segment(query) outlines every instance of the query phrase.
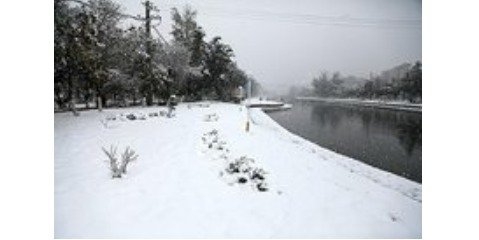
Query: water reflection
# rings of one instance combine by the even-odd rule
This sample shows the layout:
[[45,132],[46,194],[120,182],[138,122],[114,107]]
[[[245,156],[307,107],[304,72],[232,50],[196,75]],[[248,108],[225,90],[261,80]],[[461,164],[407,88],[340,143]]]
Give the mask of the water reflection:
[[422,129],[422,118],[420,113],[398,111],[320,103],[311,103],[297,102],[291,111],[277,112],[271,113],[270,116],[291,131],[323,146],[330,149],[352,157],[372,165],[411,179],[418,182],[422,181],[421,167]]
[[397,135],[401,144],[407,152],[410,157],[412,153],[416,146],[422,143],[422,123],[421,119],[416,119],[410,118],[400,122],[397,126],[397,130],[398,135]]
[[335,130],[340,125],[345,125],[342,121],[345,119],[350,122],[352,118],[360,119],[365,132],[369,135],[371,131],[371,127],[373,127],[375,131],[388,131],[392,129],[394,134],[399,140],[404,149],[408,154],[410,156],[417,145],[421,143],[422,133],[422,122],[421,117],[418,117],[418,113],[408,113],[389,110],[383,110],[353,106],[344,106],[328,104],[317,104],[313,106],[311,117],[313,121],[319,122],[321,127],[330,127]]

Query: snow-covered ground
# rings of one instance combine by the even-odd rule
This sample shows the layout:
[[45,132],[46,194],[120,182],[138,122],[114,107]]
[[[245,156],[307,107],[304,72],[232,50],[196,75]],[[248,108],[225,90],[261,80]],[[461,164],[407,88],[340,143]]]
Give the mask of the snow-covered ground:
[[256,98],[247,99],[243,101],[244,104],[248,106],[279,106],[284,104],[283,102],[272,100],[270,100],[266,98],[262,98],[254,97]]
[[288,110],[292,108],[292,104],[287,104],[283,102],[280,101],[270,100],[266,98],[261,98],[255,97],[257,98],[246,99],[241,103],[245,105],[254,108],[261,108],[264,112],[268,112],[279,111]]
[[380,108],[401,110],[405,111],[420,112],[422,111],[422,103],[411,103],[407,101],[391,100],[368,99],[348,98],[333,98],[311,97],[297,97],[296,100],[307,101],[317,101],[324,102],[345,104],[363,106]]
[[[81,112],[80,116],[75,117],[70,113],[56,113],[55,119],[55,238],[153,237],[169,237],[200,238],[207,237],[264,238],[268,237],[321,238],[332,237],[421,238],[422,186],[416,183],[327,150],[288,132],[259,109],[251,109],[252,121],[249,132],[245,132],[246,109],[238,105],[223,103],[179,104],[175,117],[156,116],[148,117],[149,113],[165,111],[164,108],[107,109],[100,113],[95,110]],[[111,179],[108,159],[100,147],[108,148],[117,144],[119,152],[129,145],[140,157],[129,166],[127,176]],[[264,181],[267,191],[259,191],[255,183],[250,180],[242,184],[237,182],[239,174],[229,174],[227,170],[229,164],[242,157],[255,160],[249,166],[267,171]],[[138,117],[145,116],[145,120],[129,120],[122,114],[133,113]]]

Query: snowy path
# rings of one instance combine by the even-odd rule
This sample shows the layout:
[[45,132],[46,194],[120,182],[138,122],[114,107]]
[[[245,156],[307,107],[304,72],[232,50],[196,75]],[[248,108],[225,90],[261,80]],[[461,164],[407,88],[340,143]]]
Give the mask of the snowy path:
[[[131,112],[149,113],[162,108],[121,109],[83,112],[76,118],[70,113],[55,113],[55,237],[123,237],[237,237],[386,237],[421,237],[422,185],[379,170],[324,149],[286,131],[258,109],[253,109],[251,114],[254,121],[248,134],[244,132],[245,110],[237,105],[214,102],[209,108],[199,107],[188,108],[186,104],[178,106],[175,118],[156,117],[132,121],[111,121],[107,128],[99,121],[110,115]],[[230,185],[227,179],[219,176],[224,167],[213,151],[206,151],[201,136],[214,129],[218,130],[227,147],[230,158],[237,158],[244,155],[255,159],[255,163],[267,171],[266,179],[269,185],[268,192],[259,192],[246,185],[237,184]],[[127,176],[120,179],[110,179],[107,159],[101,150],[102,146],[108,148],[112,144],[118,145],[120,150],[129,145],[139,154],[139,159],[131,165]],[[219,116],[218,121],[204,122],[205,115],[215,113]]]

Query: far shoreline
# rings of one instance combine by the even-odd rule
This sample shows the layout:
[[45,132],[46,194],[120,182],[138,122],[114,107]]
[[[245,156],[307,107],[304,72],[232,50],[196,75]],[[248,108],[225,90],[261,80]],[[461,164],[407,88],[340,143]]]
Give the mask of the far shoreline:
[[333,104],[344,105],[356,106],[363,107],[368,107],[382,109],[412,112],[422,114],[422,104],[409,103],[396,101],[387,101],[375,99],[369,100],[349,98],[331,98],[309,97],[296,97],[295,100],[309,102],[321,102]]

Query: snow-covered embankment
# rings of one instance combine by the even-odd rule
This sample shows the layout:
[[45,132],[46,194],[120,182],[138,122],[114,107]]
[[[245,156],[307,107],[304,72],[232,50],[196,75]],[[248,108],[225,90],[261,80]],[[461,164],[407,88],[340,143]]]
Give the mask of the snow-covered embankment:
[[[70,113],[55,114],[55,237],[301,237],[421,237],[421,185],[327,150],[290,133],[281,127],[259,109],[251,109],[252,122],[249,132],[245,132],[246,111],[238,105],[222,103],[213,103],[193,106],[179,105],[175,117],[169,118],[158,116],[148,117],[148,113],[157,112],[163,108],[109,109],[102,112],[86,111],[76,118]],[[138,160],[132,163],[126,177],[112,179],[109,171],[107,158],[100,148],[116,144],[121,151],[128,145],[139,154]],[[241,158],[254,160],[248,167],[265,170],[266,191],[258,191],[257,180],[247,179],[247,184],[237,182],[237,175],[229,173],[229,164]],[[120,114],[133,112],[146,114],[145,120],[129,120]],[[216,145],[209,145],[214,141],[209,138],[214,129],[217,138]],[[115,120],[105,121],[108,116],[115,116]]]

